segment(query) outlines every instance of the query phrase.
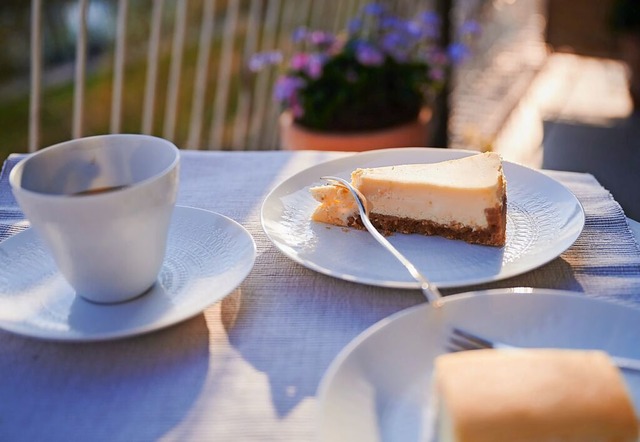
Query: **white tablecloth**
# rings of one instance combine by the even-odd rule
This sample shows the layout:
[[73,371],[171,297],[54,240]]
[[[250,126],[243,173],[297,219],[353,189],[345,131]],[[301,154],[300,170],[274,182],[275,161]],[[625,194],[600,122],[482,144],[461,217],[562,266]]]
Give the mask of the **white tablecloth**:
[[[140,441],[156,440],[277,441],[313,441],[318,383],[331,361],[346,344],[372,324],[396,311],[424,302],[421,292],[378,288],[351,283],[318,274],[289,260],[271,244],[260,226],[260,206],[267,193],[282,180],[307,167],[343,155],[335,152],[264,152],[183,152],[179,204],[205,208],[230,217],[243,224],[255,238],[259,254],[253,271],[237,290],[193,319],[150,335],[103,343],[85,344],[65,344],[39,341],[0,331],[0,440],[55,440]],[[548,172],[575,193],[587,212],[584,232],[569,250],[547,265],[523,275],[483,287],[531,286],[573,290],[622,302],[640,305],[640,252],[619,206],[590,174]],[[0,177],[0,241],[27,226],[8,189],[8,172],[18,157],[9,158]],[[445,290],[448,294],[469,289]]]

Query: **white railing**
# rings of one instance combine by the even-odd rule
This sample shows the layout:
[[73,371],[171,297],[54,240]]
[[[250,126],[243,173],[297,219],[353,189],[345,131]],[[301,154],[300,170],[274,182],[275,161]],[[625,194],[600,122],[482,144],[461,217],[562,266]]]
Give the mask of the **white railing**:
[[41,100],[42,68],[42,9],[41,0],[32,0],[31,23],[31,68],[30,77],[31,75],[29,114],[29,143],[28,148],[30,152],[35,151],[39,146],[39,131]]
[[[185,0],[153,0],[145,26],[149,30],[145,42],[130,42],[130,26],[142,26],[131,21],[130,11],[133,4],[126,0],[118,0],[116,5],[114,42],[113,46],[110,84],[111,92],[110,103],[89,101],[88,80],[92,73],[88,66],[87,48],[91,30],[87,23],[90,6],[90,0],[78,0],[77,32],[73,86],[73,107],[69,124],[69,137],[74,138],[93,134],[87,127],[87,115],[91,114],[92,106],[108,107],[109,122],[102,125],[109,132],[132,131],[158,135],[173,141],[180,147],[192,149],[273,149],[278,147],[277,108],[271,101],[271,89],[275,74],[274,70],[254,75],[246,71],[246,60],[257,51],[287,48],[292,30],[300,25],[337,30],[343,26],[365,0],[204,0],[200,2]],[[47,37],[42,25],[43,0],[31,0],[31,82],[29,122],[29,151],[43,147],[42,114],[47,105],[43,92],[43,41]],[[145,71],[143,88],[138,83],[132,90],[127,77],[131,63]],[[139,105],[141,115],[132,115],[132,102]],[[139,127],[132,127],[131,120],[139,121]],[[193,14],[193,7],[198,7],[197,14]],[[186,57],[188,52],[196,56]]]

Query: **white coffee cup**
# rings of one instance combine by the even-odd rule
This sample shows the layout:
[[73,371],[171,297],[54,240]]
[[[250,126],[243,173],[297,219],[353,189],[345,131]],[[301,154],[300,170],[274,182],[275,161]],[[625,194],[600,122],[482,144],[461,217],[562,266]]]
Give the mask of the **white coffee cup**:
[[176,146],[167,140],[145,135],[115,134],[76,139],[51,146],[35,152],[21,161],[12,169],[9,180],[15,197],[25,215],[50,251],[60,272],[80,296],[93,302],[110,303],[125,301],[141,295],[155,283],[164,260],[169,227],[178,189],[180,154]]

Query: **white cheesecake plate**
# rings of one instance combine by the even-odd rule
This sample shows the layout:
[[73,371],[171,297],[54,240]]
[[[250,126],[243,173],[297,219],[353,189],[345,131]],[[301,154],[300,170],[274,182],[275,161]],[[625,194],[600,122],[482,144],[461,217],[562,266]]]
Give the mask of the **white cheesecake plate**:
[[[574,243],[584,228],[585,216],[581,205],[573,193],[557,181],[538,171],[505,161],[503,167],[507,182],[507,241],[504,247],[481,246],[434,236],[395,234],[388,238],[416,267],[441,288],[466,286],[509,278],[534,269],[556,258]],[[309,218],[318,204],[309,193],[309,188],[324,183],[319,177],[333,175],[349,179],[351,171],[359,167],[375,167],[404,164],[438,162],[462,157],[476,153],[460,150],[425,148],[402,148],[370,151],[333,160],[313,166],[289,178],[273,189],[263,202],[261,216],[263,229],[273,244],[289,258],[313,270],[349,281],[378,286],[411,289],[419,287],[404,267],[367,232],[314,222]]]

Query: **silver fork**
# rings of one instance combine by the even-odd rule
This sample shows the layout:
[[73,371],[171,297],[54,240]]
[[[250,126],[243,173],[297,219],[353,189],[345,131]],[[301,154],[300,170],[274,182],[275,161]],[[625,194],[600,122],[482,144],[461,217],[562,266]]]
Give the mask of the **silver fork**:
[[368,213],[361,194],[347,181],[341,178],[333,176],[323,176],[321,179],[334,182],[350,191],[356,202],[360,215],[362,221],[365,227],[373,237],[391,253],[394,257],[400,261],[419,284],[422,291],[429,303],[439,306],[442,295],[434,284],[433,284],[403,255],[374,227],[369,218]]
[[[487,338],[457,327],[452,327],[449,336],[447,346],[448,351],[453,352],[491,348],[496,349],[520,349],[525,348],[512,345],[496,340],[491,340]],[[631,371],[640,373],[640,360],[636,359],[609,355],[613,362],[617,367],[623,370]]]

